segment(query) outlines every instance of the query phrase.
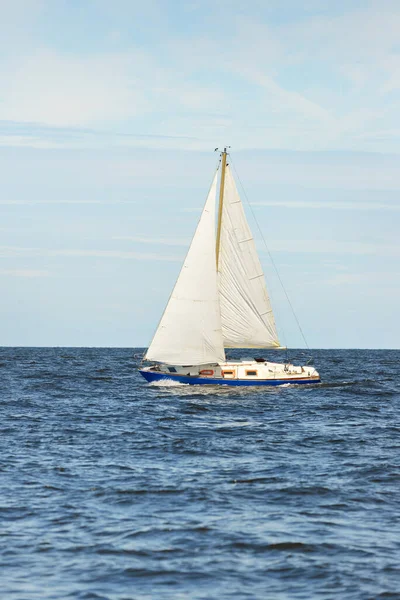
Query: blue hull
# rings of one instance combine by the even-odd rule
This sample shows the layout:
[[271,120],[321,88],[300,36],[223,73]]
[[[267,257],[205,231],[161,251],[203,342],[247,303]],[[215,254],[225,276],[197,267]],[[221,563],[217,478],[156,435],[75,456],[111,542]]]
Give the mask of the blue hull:
[[217,385],[240,386],[276,386],[288,384],[294,384],[298,385],[307,384],[316,384],[320,383],[320,379],[300,379],[296,380],[292,379],[249,380],[227,379],[217,378],[176,375],[140,370],[141,375],[149,382],[166,380],[170,380],[185,384],[198,385]]

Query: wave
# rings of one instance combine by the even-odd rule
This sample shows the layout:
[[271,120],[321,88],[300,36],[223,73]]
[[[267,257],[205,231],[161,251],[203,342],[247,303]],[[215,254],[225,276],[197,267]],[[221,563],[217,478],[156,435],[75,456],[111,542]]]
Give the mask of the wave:
[[164,380],[154,381],[149,383],[148,386],[151,387],[169,387],[167,388],[174,387],[181,387],[181,386],[185,387],[190,385],[191,384],[187,384],[171,379],[162,379]]

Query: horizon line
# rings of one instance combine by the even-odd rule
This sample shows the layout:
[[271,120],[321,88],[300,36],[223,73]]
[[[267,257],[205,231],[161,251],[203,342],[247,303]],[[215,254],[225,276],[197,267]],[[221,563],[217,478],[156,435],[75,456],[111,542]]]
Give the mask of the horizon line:
[[[17,349],[61,349],[65,348],[74,349],[117,349],[144,350],[148,348],[148,345],[144,346],[120,346],[116,345],[106,346],[91,345],[87,346],[81,345],[38,345],[40,346],[32,345],[0,345],[0,349],[6,348]],[[228,351],[237,350],[244,350],[248,351],[253,350],[267,351],[274,352],[292,350],[303,350],[307,352],[317,350],[400,350],[400,347],[323,347],[307,348],[298,346],[300,347],[289,347],[285,350],[281,349],[282,350],[271,348],[260,349],[252,348],[233,348],[227,349]]]

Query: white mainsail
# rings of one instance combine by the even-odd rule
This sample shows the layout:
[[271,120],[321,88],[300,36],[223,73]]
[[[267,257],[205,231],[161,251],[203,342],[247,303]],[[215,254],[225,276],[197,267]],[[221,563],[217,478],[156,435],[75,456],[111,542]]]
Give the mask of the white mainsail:
[[265,282],[264,276],[250,228],[247,222],[242,203],[229,166],[226,169],[218,267],[219,277],[219,297],[223,338],[225,348],[276,348],[280,346],[273,313]]
[[170,298],[145,358],[173,365],[196,365],[223,362],[225,358],[222,337],[215,256],[215,209],[217,177],[216,173],[208,195],[206,203],[184,263]]

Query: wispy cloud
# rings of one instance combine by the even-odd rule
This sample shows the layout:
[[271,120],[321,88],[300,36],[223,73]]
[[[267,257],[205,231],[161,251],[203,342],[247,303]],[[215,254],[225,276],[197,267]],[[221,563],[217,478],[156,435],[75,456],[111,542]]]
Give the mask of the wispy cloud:
[[373,211],[377,210],[400,211],[400,203],[370,202],[347,202],[339,201],[335,202],[331,201],[311,201],[295,200],[293,201],[285,200],[279,201],[250,202],[252,206],[264,206],[295,209],[315,209],[340,210],[363,211]]
[[[51,50],[40,49],[26,56],[17,58],[13,77],[3,77],[1,86],[4,98],[0,110],[1,118],[5,120],[36,122],[59,126],[69,126],[86,125],[99,122],[120,120],[122,114],[126,119],[146,110],[143,94],[133,77],[130,68],[130,58],[122,55],[98,55],[90,57],[81,57],[63,56]],[[143,64],[143,58],[139,52],[135,59]]]
[[108,147],[141,148],[150,148],[155,147],[172,149],[196,143],[197,138],[183,135],[161,135],[141,133],[140,129],[135,133],[121,132],[110,130],[80,127],[69,125],[54,125],[38,122],[6,120],[2,119],[0,123],[0,146],[15,147],[28,147],[41,149],[94,148]]
[[27,269],[0,269],[0,276],[20,277],[29,278],[47,277],[52,274],[48,271],[43,270]]
[[[57,43],[54,36],[44,41],[33,32],[24,10],[6,9],[3,16],[18,37],[18,52],[6,52],[9,44],[5,44],[2,65],[0,120],[30,123],[30,130],[0,131],[0,144],[41,149],[110,146],[205,148],[228,138],[237,148],[274,147],[298,149],[323,148],[373,148],[381,150],[388,147],[388,140],[373,134],[385,130],[398,130],[397,108],[389,97],[399,88],[400,70],[396,47],[400,22],[399,4],[385,1],[385,10],[373,2],[361,7],[350,4],[341,11],[316,3],[293,3],[287,13],[270,3],[254,2],[245,8],[237,2],[205,2],[175,8],[177,17],[172,24],[166,6],[162,2],[140,3],[119,2],[115,9],[98,0],[95,4],[98,18],[109,23],[109,28],[88,53],[86,40],[77,39],[73,54]],[[56,24],[69,14],[67,8],[41,0],[23,2],[31,18],[38,18],[45,7]],[[134,19],[146,24],[144,40],[133,43],[126,30],[125,14],[135,14]],[[181,25],[196,20],[196,27],[189,32]],[[213,25],[223,17],[225,25],[223,33]],[[79,15],[92,24],[89,10]],[[70,18],[76,18],[75,8],[70,7]],[[45,130],[46,124],[60,131]],[[79,127],[94,130],[76,132]]]
[[332,286],[345,286],[349,285],[360,286],[366,285],[371,286],[371,282],[374,282],[374,286],[394,287],[398,288],[400,285],[400,274],[391,272],[389,273],[383,272],[365,272],[361,273],[339,273],[324,280],[323,283]]
[[171,262],[180,261],[181,257],[156,253],[150,253],[152,254],[126,251],[112,250],[91,250],[69,249],[62,250],[50,251],[51,254],[53,251],[55,256],[73,257],[91,257],[100,258],[123,259],[128,259],[142,261],[164,261]]
[[[299,240],[289,239],[287,240],[269,240],[268,245],[269,249],[274,252],[285,252],[298,254],[301,253],[340,255],[344,254],[348,256],[354,255],[365,256],[400,257],[400,247],[398,244],[376,243],[370,243],[358,241],[324,240],[319,239],[305,240]],[[259,244],[260,252],[265,252],[260,242]]]
[[154,245],[178,246],[182,246],[187,247],[190,243],[190,239],[166,238],[160,238],[137,236],[115,236],[111,239],[118,240],[131,241],[137,243],[149,244]]
[[[284,239],[280,240],[268,240],[268,248],[275,253],[312,254],[347,255],[395,257],[400,257],[400,248],[397,244],[377,243],[365,243],[357,241],[320,240],[316,239],[308,240]],[[185,251],[178,255],[171,255],[157,252],[147,253],[119,250],[91,249],[77,249],[71,248],[57,249],[29,247],[2,246],[0,250],[0,258],[29,258],[44,257],[49,258],[53,257],[80,258],[94,258],[145,261],[183,262]],[[147,244],[157,246],[160,242],[156,238],[147,240]],[[164,245],[188,247],[184,242],[177,244],[172,241]],[[257,243],[260,254],[266,253],[259,239]]]
[[101,204],[120,203],[118,202],[108,202],[97,200],[65,200],[61,199],[59,200],[55,199],[51,200],[38,200],[34,199],[24,200],[6,200],[8,199],[0,200],[0,205],[28,205],[45,204],[43,205],[52,204],[52,205],[59,204]]
[[90,250],[84,249],[52,249],[46,248],[4,246],[0,248],[0,258],[44,257],[96,258],[115,259],[123,259],[143,261],[165,261],[170,262],[181,261],[183,257],[154,253],[143,253],[115,250],[94,249]]
[[[137,204],[137,201],[133,200],[114,199],[106,200],[72,199],[55,198],[53,199],[39,199],[31,198],[28,200],[0,200],[0,205],[5,205],[10,206],[17,205],[83,205],[87,204],[90,205],[116,205],[123,204],[132,205]],[[142,215],[136,217],[136,219],[141,219],[146,218]]]

